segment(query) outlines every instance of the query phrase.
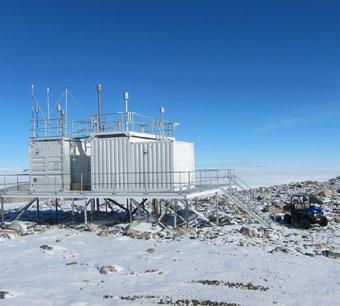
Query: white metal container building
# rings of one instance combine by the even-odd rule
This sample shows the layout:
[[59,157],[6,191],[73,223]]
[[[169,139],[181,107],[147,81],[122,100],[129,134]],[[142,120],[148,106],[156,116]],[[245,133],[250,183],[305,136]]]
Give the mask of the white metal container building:
[[29,149],[30,190],[40,192],[70,190],[90,190],[90,154],[89,141],[85,139],[71,139],[63,137],[59,138],[38,138],[30,140]]
[[124,91],[125,112],[109,113],[102,113],[101,98],[102,86],[97,84],[98,102],[98,112],[85,120],[76,122],[72,126],[72,137],[69,137],[67,114],[67,99],[70,92],[65,88],[65,110],[58,101],[55,111],[58,117],[51,119],[49,105],[47,118],[40,119],[41,113],[39,104],[35,106],[32,121],[32,129],[33,135],[30,142],[30,191],[35,192],[80,191],[109,192],[132,191],[140,192],[165,191],[169,192],[193,187],[195,177],[194,156],[194,145],[190,143],[177,141],[173,136],[178,123],[164,121],[165,107],[160,108],[160,118],[156,119],[128,111],[128,93]]
[[56,139],[31,139],[29,146],[29,159],[30,181],[30,190],[39,192],[52,191],[70,190],[70,140],[63,137]]
[[119,133],[108,135],[97,135],[92,140],[91,146],[92,150],[91,155],[91,182],[93,191],[123,191],[164,190],[185,189],[189,184],[194,184],[194,145],[191,143],[177,141],[173,138],[159,139],[155,135],[129,132],[127,133]]

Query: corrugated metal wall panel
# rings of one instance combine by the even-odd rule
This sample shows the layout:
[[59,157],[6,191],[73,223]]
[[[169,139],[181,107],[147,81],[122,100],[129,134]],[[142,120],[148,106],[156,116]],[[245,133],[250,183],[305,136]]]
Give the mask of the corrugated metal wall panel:
[[143,189],[169,189],[173,181],[172,175],[173,163],[172,147],[174,143],[171,141],[157,141],[153,142],[148,142],[131,144],[132,159],[133,161],[132,167],[133,171],[137,172],[134,177],[138,180],[135,181],[136,188]]
[[[105,138],[92,138],[92,148],[91,165],[93,181],[92,190],[97,191],[118,191],[129,190],[133,191],[148,190],[168,190],[175,187],[179,187],[179,183],[188,183],[188,174],[184,175],[174,174],[174,171],[189,171],[194,170],[193,165],[193,147],[191,143],[187,146],[181,145],[176,149],[176,141],[170,140],[144,141],[140,142],[136,141],[131,142],[128,137],[109,137]],[[182,159],[184,155],[184,161],[179,162],[175,159]]]

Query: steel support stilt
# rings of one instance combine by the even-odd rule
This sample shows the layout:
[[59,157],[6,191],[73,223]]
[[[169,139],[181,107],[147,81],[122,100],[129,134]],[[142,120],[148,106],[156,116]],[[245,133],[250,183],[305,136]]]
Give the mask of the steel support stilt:
[[75,212],[74,208],[75,208],[74,202],[74,198],[72,198],[71,206],[72,212],[72,222],[76,221],[75,220]]
[[129,218],[130,224],[133,220],[132,207],[132,201],[129,199],[127,199],[128,206],[129,210]]
[[93,221],[93,216],[95,205],[95,198],[93,198],[92,200],[91,198],[90,205],[90,220]]
[[177,200],[173,200],[174,207],[173,207],[174,223],[174,229],[178,228],[177,227]]
[[[197,234],[197,229],[198,221],[197,223],[198,218],[197,220],[197,216],[195,213],[195,231]],[[198,200],[199,199],[195,198],[194,207],[195,211],[197,211]]]
[[185,204],[186,208],[186,227],[188,231],[189,228],[189,204],[188,200],[185,200],[186,206]]
[[219,225],[219,218],[218,203],[218,195],[216,191],[215,196],[215,201],[216,217],[216,224]]
[[126,206],[127,218],[127,222],[128,220],[131,224],[132,220],[131,212],[130,209],[129,200],[127,197],[126,202]]
[[85,199],[84,202],[84,224],[86,228],[87,226],[87,199]]
[[5,226],[4,225],[4,212],[5,214],[4,209],[4,199],[5,198],[1,197],[1,227]]
[[58,198],[56,198],[55,201],[55,221],[57,225],[58,222]]
[[37,198],[37,221],[36,219],[37,225],[40,221],[40,210],[39,203],[40,205],[39,201],[39,198]]
[[100,202],[98,197],[96,200],[96,209],[99,215],[100,209]]

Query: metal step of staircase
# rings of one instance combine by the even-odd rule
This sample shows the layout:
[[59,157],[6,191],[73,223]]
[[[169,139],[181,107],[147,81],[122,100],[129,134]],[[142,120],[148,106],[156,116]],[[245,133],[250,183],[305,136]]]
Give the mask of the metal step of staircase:
[[270,228],[272,224],[272,220],[257,208],[254,202],[243,195],[237,190],[223,187],[222,189],[221,187],[221,196],[226,200],[234,204],[253,218],[258,222],[265,227],[266,227]]

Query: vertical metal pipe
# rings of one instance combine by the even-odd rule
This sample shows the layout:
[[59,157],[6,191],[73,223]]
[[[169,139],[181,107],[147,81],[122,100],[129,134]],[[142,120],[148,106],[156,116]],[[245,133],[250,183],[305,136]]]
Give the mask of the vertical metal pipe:
[[177,227],[177,200],[174,200],[173,203],[174,205],[173,206],[174,222],[174,229],[178,228]]
[[55,221],[57,225],[58,222],[58,200],[56,197],[55,202]]
[[[198,200],[199,199],[195,198],[194,207],[195,211],[197,211],[197,208]],[[197,232],[197,215],[195,212],[195,232]]]
[[101,84],[97,84],[97,116],[97,120],[98,132],[102,131],[101,130],[101,121],[102,103],[102,98],[101,94],[103,86]]
[[80,180],[80,191],[83,191],[83,173],[81,173]]
[[72,220],[74,223],[74,214],[75,216],[74,207],[74,198],[72,198],[71,206],[72,210]]
[[67,138],[68,134],[68,89],[69,88],[65,87],[65,135]]
[[5,198],[1,197],[1,227],[3,227],[4,223],[4,212],[5,214],[4,209],[4,199]]
[[131,199],[129,199],[130,204],[129,202],[130,219],[131,221],[130,222],[134,221],[133,220],[133,214],[132,216],[133,208]]
[[91,199],[91,204],[90,209],[91,207],[90,212],[90,220],[93,221],[93,217],[94,203],[95,199],[93,199],[95,198]]
[[126,131],[129,131],[129,119],[128,106],[128,102],[129,96],[128,92],[124,92],[123,94],[123,98],[125,102],[125,127]]
[[85,199],[84,202],[84,224],[86,228],[87,226],[87,199]]
[[40,222],[40,211],[39,202],[39,198],[37,198],[37,222],[36,220],[37,224]]
[[131,224],[132,220],[132,207],[130,199],[128,197],[127,202],[127,207],[129,215],[129,221]]
[[188,200],[185,200],[186,208],[186,228],[189,229],[189,204]]
[[50,136],[50,93],[49,95],[50,89],[48,88],[46,89],[47,97],[47,135]]
[[100,211],[100,205],[99,198],[96,199],[97,212],[99,213]]
[[216,215],[216,224],[219,224],[219,220],[218,209],[218,200],[217,191],[215,194],[215,201]]

